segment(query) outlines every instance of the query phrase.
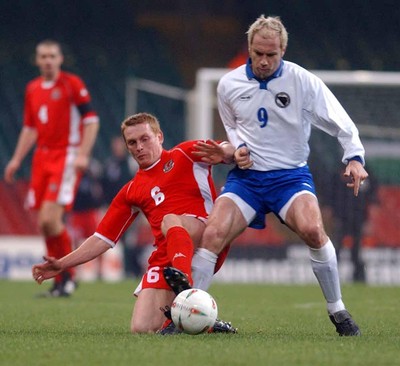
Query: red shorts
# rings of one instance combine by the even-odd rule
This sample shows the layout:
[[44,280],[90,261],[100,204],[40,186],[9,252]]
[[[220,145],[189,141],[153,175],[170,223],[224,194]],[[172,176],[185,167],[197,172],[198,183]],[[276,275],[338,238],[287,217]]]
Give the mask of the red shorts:
[[65,206],[66,210],[70,210],[73,204],[81,176],[74,167],[74,163],[77,152],[77,147],[72,147],[65,149],[50,149],[38,147],[35,151],[32,163],[32,173],[29,191],[27,198],[27,204],[28,208],[38,209],[42,205],[43,201],[51,201],[59,204]]
[[[157,289],[161,289],[172,290],[168,284],[165,280],[163,274],[163,269],[166,267],[171,266],[170,262],[166,263],[163,265],[152,265],[152,262],[158,261],[160,257],[163,257],[162,250],[159,253],[159,248],[157,248],[150,257],[148,270],[146,272],[143,276],[141,281],[136,289],[133,294],[137,296],[142,289],[150,288]],[[230,245],[225,247],[218,257],[215,269],[215,273],[220,269],[226,258],[230,249]]]
[[153,251],[148,261],[149,265],[146,272],[143,276],[141,281],[134,293],[136,296],[143,289],[150,288],[171,290],[170,286],[166,282],[163,275],[163,268],[173,265],[168,259],[166,248],[167,248],[166,242],[164,242]]
[[147,272],[143,276],[141,281],[135,290],[133,294],[137,296],[141,290],[148,288],[159,289],[171,290],[171,288],[164,279],[163,272],[164,267],[155,266],[155,267],[148,268]]

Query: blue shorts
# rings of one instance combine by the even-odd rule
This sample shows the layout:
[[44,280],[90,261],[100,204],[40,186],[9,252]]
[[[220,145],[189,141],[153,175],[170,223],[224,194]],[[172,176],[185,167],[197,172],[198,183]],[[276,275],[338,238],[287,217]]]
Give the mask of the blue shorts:
[[[315,186],[308,166],[292,169],[268,171],[242,170],[237,167],[230,171],[228,175],[227,180],[220,197],[225,195],[233,199],[237,204],[240,200],[249,210],[244,210],[242,205],[238,204],[246,220],[248,220],[248,226],[253,228],[260,229],[265,228],[265,215],[272,212],[284,223],[284,218],[280,216],[281,211],[291,198],[300,192],[309,193],[315,196]],[[238,201],[235,196],[239,197]]]

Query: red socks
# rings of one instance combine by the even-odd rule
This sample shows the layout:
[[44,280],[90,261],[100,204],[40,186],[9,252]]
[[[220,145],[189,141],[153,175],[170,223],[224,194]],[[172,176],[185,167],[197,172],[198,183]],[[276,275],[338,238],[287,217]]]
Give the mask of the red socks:
[[[52,257],[54,257],[58,259],[68,254],[72,251],[72,242],[70,236],[65,228],[59,235],[45,238],[46,245],[47,249],[47,254]],[[72,279],[73,279],[75,272],[74,268],[69,268],[64,271],[69,273]],[[55,277],[56,282],[60,282],[62,277],[61,273]]]
[[191,269],[192,259],[194,252],[194,248],[193,243],[190,236],[187,231],[183,228],[178,226],[174,226],[168,230],[166,235],[167,243],[167,253],[168,257],[171,262],[172,266],[178,269],[187,274],[190,284],[192,284],[192,273]]

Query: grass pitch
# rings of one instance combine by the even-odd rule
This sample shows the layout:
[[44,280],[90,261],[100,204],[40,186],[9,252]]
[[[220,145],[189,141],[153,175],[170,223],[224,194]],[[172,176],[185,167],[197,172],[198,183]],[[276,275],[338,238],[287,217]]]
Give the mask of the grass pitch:
[[66,299],[38,299],[34,297],[36,293],[47,288],[47,284],[39,286],[32,282],[15,282],[0,280],[0,365],[20,366],[49,365],[108,365],[155,365],[159,366],[252,365],[400,365],[400,287],[370,287],[362,285],[343,286],[343,299],[362,330],[363,336],[347,338],[338,336],[326,313],[324,300],[318,286],[229,285],[216,284],[209,290],[218,303],[220,317],[231,322],[240,329],[238,335],[217,334],[208,334],[195,336],[181,335],[164,337],[157,335],[131,335],[128,329],[134,301],[132,294],[137,282],[125,281],[117,284],[103,283],[82,283],[74,296]]

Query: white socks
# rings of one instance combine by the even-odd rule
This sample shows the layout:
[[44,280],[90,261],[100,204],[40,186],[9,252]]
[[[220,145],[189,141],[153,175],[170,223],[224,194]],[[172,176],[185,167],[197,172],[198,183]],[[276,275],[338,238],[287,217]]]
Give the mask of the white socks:
[[315,249],[309,248],[310,252],[310,257],[313,271],[319,283],[327,303],[327,308],[329,315],[339,311],[346,309],[341,298],[341,293],[337,262],[336,252],[332,242],[329,240],[324,246],[319,249]]
[[[335,247],[329,239],[328,241],[321,249],[315,249],[309,248],[310,252],[310,257],[313,271],[319,283],[327,303],[327,308],[329,315],[345,309],[345,306],[342,300]],[[198,248],[195,253],[192,262],[192,269],[193,287],[207,291],[211,284],[218,256],[214,253],[204,248]]]
[[192,271],[193,287],[201,289],[207,291],[211,284],[215,269],[215,265],[217,261],[218,255],[204,248],[198,248],[195,253],[192,260]]

